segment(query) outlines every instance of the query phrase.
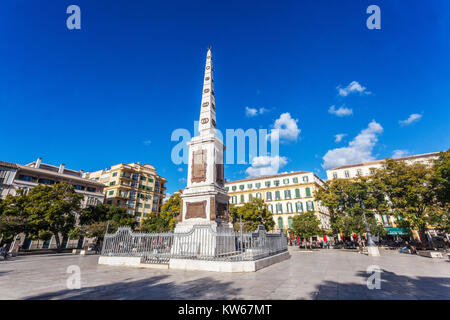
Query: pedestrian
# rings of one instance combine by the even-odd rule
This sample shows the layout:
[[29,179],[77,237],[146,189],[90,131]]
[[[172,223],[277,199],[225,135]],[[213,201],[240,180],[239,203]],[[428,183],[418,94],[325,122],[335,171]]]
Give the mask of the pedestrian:
[[0,249],[0,254],[3,256],[4,260],[7,260],[8,252],[7,248],[7,244],[4,244]]

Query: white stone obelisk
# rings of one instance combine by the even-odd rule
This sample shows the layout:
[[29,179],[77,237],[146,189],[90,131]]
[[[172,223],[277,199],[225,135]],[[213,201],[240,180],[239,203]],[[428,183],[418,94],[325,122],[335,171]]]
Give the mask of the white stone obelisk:
[[[182,251],[192,253],[214,254],[218,252],[216,240],[212,235],[216,232],[232,232],[232,227],[228,211],[228,196],[224,186],[224,153],[225,147],[216,135],[216,120],[213,73],[211,48],[208,48],[203,84],[202,98],[200,110],[199,129],[200,135],[192,138],[188,144],[189,150],[189,160],[187,184],[181,195],[181,210],[175,230],[175,241],[172,252],[176,254]],[[206,229],[200,231],[194,230],[191,238],[176,234],[185,233],[191,231],[194,225],[204,225]],[[234,243],[226,246],[233,250]],[[210,227],[213,232],[206,231]]]

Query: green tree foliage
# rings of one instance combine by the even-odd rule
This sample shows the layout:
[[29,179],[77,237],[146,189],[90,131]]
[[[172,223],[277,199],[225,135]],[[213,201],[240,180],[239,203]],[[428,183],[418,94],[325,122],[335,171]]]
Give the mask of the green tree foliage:
[[176,219],[180,212],[181,200],[180,196],[181,192],[180,190],[179,192],[174,194],[162,205],[160,213],[151,213],[142,223],[140,230],[144,232],[158,233],[172,231],[175,227]]
[[255,198],[241,206],[230,205],[229,212],[232,219],[235,230],[240,230],[239,225],[240,217],[242,217],[243,227],[243,231],[249,232],[253,232],[257,229],[258,225],[263,225],[267,231],[272,230],[275,224],[272,213],[268,210],[267,206],[263,200],[258,198]]
[[294,234],[295,235],[306,239],[310,239],[311,237],[316,236],[322,233],[320,226],[320,222],[314,212],[310,211],[294,216],[291,229]]
[[384,163],[382,169],[376,172],[374,179],[379,181],[388,200],[389,209],[390,214],[394,215],[397,220],[396,224],[400,227],[418,231],[423,242],[427,243],[428,241],[425,233],[427,228],[427,224],[430,223],[435,212],[434,205],[433,187],[430,181],[433,175],[434,168],[421,163],[408,164],[403,161],[396,161],[388,158]]
[[316,194],[316,198],[323,205],[327,207],[330,213],[330,222],[332,230],[334,234],[343,234],[348,237],[354,233],[361,235],[366,232],[366,227],[364,222],[363,213],[365,214],[367,222],[372,233],[378,235],[385,233],[384,228],[379,226],[374,216],[376,213],[384,215],[387,211],[387,202],[379,181],[362,177],[354,180],[340,179],[329,180],[325,184]]
[[28,203],[28,199],[24,191],[25,190],[17,190],[17,196],[8,195],[4,200],[0,202],[0,234],[3,238],[4,241],[8,241],[12,240],[14,236],[20,233],[30,231],[30,226],[27,215],[25,209]]
[[60,235],[65,238],[71,230],[75,227],[76,219],[76,215],[80,208],[80,203],[84,196],[75,192],[73,186],[66,183],[59,183],[52,186],[43,185],[39,185],[30,190],[26,196],[28,202],[25,206],[25,211],[29,224],[31,233],[41,232],[46,231],[50,232],[54,235],[56,244],[58,251],[61,247],[61,240]]
[[102,240],[106,232],[113,233],[121,226],[128,226],[133,228],[137,225],[134,217],[128,214],[125,208],[121,207],[104,204],[100,204],[95,206],[90,206],[82,210],[80,217],[81,232],[89,237],[94,237]]

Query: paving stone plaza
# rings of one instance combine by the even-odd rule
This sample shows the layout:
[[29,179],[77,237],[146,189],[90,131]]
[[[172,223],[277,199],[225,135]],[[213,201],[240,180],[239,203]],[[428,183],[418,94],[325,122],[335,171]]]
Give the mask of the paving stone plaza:
[[[336,250],[322,250],[311,252],[306,252],[290,247],[291,258],[258,271],[249,273],[224,273],[154,269],[143,269],[97,265],[98,256],[83,256],[66,254],[58,255],[40,255],[15,257],[7,261],[0,261],[0,299],[190,299],[355,299],[450,299],[450,261],[442,259],[433,259],[411,255],[404,255],[394,251],[381,251],[382,257],[369,257],[355,252]],[[369,290],[367,286],[368,273],[367,268],[371,265],[377,265],[381,270],[381,289]],[[67,280],[70,276],[66,269],[72,265],[79,266],[81,273],[81,289],[67,289]]]

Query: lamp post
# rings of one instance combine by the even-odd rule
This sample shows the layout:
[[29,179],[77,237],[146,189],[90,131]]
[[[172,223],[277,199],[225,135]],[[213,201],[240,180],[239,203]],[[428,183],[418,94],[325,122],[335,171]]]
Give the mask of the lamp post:
[[368,255],[371,256],[379,256],[380,254],[378,248],[374,242],[372,238],[371,232],[367,220],[365,213],[365,207],[363,201],[364,200],[360,200],[360,206],[362,211],[362,215],[366,230],[367,241]]
[[242,251],[243,249],[243,232],[242,232],[244,222],[243,224],[242,221],[242,215],[240,215],[240,222],[238,223],[240,228],[240,245]]

